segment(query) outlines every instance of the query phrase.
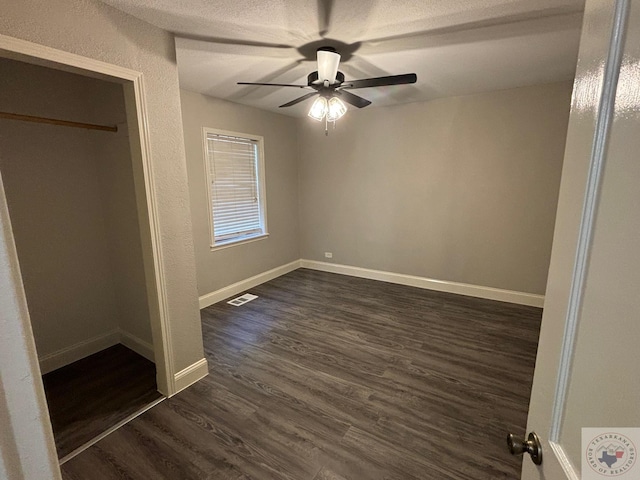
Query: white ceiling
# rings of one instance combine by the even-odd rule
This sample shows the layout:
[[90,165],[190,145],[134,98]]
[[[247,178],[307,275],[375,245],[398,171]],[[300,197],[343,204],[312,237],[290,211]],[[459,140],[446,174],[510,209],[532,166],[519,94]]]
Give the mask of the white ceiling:
[[572,79],[575,70],[584,0],[209,0],[102,0],[108,4],[176,34],[176,45],[181,87],[231,101],[291,115],[305,115],[312,100],[281,110],[278,106],[308,92],[292,88],[238,86],[237,81],[306,84],[306,75],[316,70],[315,49],[322,45],[334,46],[344,56],[339,68],[348,80],[415,72],[418,78],[416,85],[370,88],[353,91],[375,103],[367,108]]

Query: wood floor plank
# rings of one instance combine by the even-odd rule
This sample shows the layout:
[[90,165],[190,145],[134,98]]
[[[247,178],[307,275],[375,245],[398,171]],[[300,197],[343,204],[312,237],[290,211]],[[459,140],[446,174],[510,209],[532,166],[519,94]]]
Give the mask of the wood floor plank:
[[[246,468],[251,467],[261,473],[260,478],[271,478],[287,480],[296,480],[302,478],[311,478],[319,468],[310,464],[301,456],[300,439],[294,439],[288,444],[284,444],[280,439],[280,427],[286,420],[271,423],[269,429],[262,429],[260,423],[255,420],[255,414],[240,421],[224,413],[225,409],[221,409],[212,402],[206,405],[196,402],[183,395],[175,398],[168,405],[183,416],[185,420],[195,421],[207,434],[213,432],[218,442],[226,444],[227,449],[234,452],[239,459],[238,464]],[[239,429],[244,433],[241,438],[234,433]]]
[[155,365],[146,359],[122,345],[116,345],[42,376],[59,459],[63,457],[105,432],[118,423],[162,397],[156,390]]
[[466,446],[464,461],[447,461],[446,466],[446,473],[460,479],[465,478],[477,478],[478,472],[483,472],[483,478],[495,479],[500,478],[513,478],[511,468],[505,460],[508,454],[505,449],[496,449],[489,445],[477,443],[477,433],[470,428],[463,430],[449,431],[443,432],[439,429],[431,430],[417,423],[406,424],[401,421],[390,418],[381,418],[375,426],[372,432],[374,437],[384,439],[392,444],[399,445],[416,455],[420,462],[428,465],[428,469],[438,471],[443,465],[443,460],[453,459],[460,454],[460,448]]
[[158,439],[163,445],[163,449],[179,452],[183,457],[182,461],[193,465],[203,472],[200,476],[185,476],[176,478],[263,478],[267,479],[292,478],[285,470],[281,476],[274,473],[272,465],[268,464],[272,454],[264,449],[247,435],[242,439],[235,434],[235,429],[245,425],[244,419],[223,417],[226,421],[212,422],[209,414],[203,414],[204,409],[198,409],[196,404],[190,404],[187,399],[175,399],[165,405],[165,409],[156,411],[149,415],[137,419],[136,423],[146,426],[147,435]]
[[313,480],[345,480],[345,477],[339,475],[324,467],[317,473]]
[[64,479],[77,479],[93,465],[100,469],[97,480],[164,478],[180,479],[395,480],[518,479],[522,459],[507,455],[505,433],[524,434],[541,314],[541,309],[417,289],[388,283],[300,269],[250,290],[259,297],[239,308],[222,302],[202,310],[204,346],[210,369],[209,377],[157,406],[63,466]]

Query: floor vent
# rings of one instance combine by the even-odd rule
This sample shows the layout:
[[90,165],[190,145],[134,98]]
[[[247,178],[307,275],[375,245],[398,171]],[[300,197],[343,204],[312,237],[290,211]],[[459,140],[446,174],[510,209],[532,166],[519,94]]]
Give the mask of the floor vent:
[[236,306],[240,306],[244,304],[257,298],[259,297],[250,293],[246,293],[241,296],[231,300],[226,303]]

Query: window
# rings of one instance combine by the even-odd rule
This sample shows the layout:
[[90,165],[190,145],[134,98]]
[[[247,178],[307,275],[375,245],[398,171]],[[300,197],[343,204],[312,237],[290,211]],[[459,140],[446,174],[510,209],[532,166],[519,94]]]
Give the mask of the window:
[[211,231],[211,247],[218,247],[267,236],[264,172],[263,138],[258,136],[215,130],[204,128],[205,158],[207,173]]

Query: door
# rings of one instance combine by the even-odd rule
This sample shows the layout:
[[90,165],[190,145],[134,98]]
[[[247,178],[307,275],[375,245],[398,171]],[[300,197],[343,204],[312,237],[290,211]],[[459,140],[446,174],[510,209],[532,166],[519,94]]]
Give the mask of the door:
[[[523,460],[523,480],[550,480],[598,478],[613,476],[593,470],[581,476],[581,467],[591,468],[581,443],[582,427],[608,427],[614,430],[640,426],[640,378],[637,373],[640,355],[640,8],[640,0],[587,0],[569,126],[547,290],[527,428],[540,436],[543,463],[537,467],[528,457]],[[616,479],[640,479],[640,461],[629,470],[617,472]]]

